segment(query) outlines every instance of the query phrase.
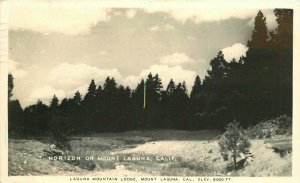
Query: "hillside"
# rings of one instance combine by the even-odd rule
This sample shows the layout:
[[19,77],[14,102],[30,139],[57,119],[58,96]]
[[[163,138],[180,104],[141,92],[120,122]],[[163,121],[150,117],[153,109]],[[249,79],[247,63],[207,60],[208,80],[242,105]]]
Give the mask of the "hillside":
[[[242,169],[235,172],[230,172],[226,171],[227,162],[223,160],[219,152],[219,147],[217,143],[220,133],[216,131],[197,131],[193,132],[168,130],[157,130],[155,131],[135,131],[120,133],[95,134],[87,137],[73,137],[71,141],[72,150],[71,155],[83,157],[80,161],[52,161],[47,158],[42,158],[43,150],[47,148],[49,144],[47,138],[31,139],[24,140],[16,139],[9,139],[9,175],[105,175],[153,175],[158,176],[162,175],[185,176],[211,176],[215,175],[246,176],[291,176],[292,152],[287,153],[283,155],[274,151],[274,147],[291,146],[291,136],[279,136],[268,139],[251,140],[251,151],[255,158],[249,165]],[[83,160],[85,156],[94,156],[95,160],[91,161]],[[98,156],[103,159],[97,161]],[[111,157],[119,157],[117,160]],[[143,158],[138,160],[133,158]],[[151,160],[142,160],[147,158]]]

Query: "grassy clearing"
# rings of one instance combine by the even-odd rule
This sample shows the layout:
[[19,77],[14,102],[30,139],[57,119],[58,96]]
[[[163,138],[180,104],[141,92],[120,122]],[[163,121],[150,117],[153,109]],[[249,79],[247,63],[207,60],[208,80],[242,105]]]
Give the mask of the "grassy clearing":
[[61,175],[63,174],[68,175],[79,174],[85,172],[85,170],[79,168],[68,163],[60,161],[51,161],[39,158],[43,155],[42,149],[47,148],[47,144],[45,144],[35,140],[19,140],[9,139],[9,155],[8,159],[9,167],[9,176],[15,176],[20,175],[18,176],[37,175]]
[[252,144],[250,150],[253,154],[255,156],[254,160],[250,165],[243,169],[239,171],[232,173],[233,176],[291,176],[292,172],[292,153],[284,157],[281,157],[280,154],[274,152],[274,151],[271,144],[267,143],[263,140],[252,140],[251,143]]
[[285,137],[287,136],[283,136],[279,137],[276,137],[271,139],[267,139],[266,138],[265,143],[269,145],[269,147],[273,149],[274,152],[280,154],[281,157],[289,156],[292,152],[292,140],[291,136]]
[[[70,144],[72,148],[71,156],[78,156],[83,159],[74,162],[52,161],[38,158],[43,154],[42,150],[47,147],[47,139],[31,140],[21,140],[9,139],[9,175],[108,175],[112,176],[131,175],[142,176],[146,175],[169,176],[206,176],[227,175],[226,168],[228,162],[224,161],[219,152],[218,140],[219,132],[215,131],[200,131],[194,132],[167,130],[157,131],[135,131],[120,133],[116,133],[94,134],[87,137],[72,137]],[[281,149],[289,149],[291,146],[291,137],[282,136],[263,140],[251,140],[252,145],[250,151],[255,155],[254,162],[245,168],[235,172],[228,173],[234,176],[291,176],[291,152],[283,157],[274,151],[272,147],[278,147]],[[149,158],[153,161],[145,160],[132,160],[139,157]],[[83,158],[87,156],[94,157],[94,160],[87,161]],[[109,158],[107,159],[97,160],[97,156]],[[172,157],[176,160],[168,160],[168,157]],[[111,158],[119,156],[118,160]]]

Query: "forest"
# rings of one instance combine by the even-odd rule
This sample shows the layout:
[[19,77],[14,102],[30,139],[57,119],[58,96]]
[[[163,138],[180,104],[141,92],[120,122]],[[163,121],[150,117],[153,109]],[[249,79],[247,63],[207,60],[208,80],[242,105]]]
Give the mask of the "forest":
[[[196,77],[191,92],[187,91],[185,82],[176,83],[171,79],[165,90],[162,85],[161,79],[157,73],[149,73],[148,77],[140,81],[135,89],[120,85],[113,77],[107,77],[103,85],[96,85],[95,78],[90,82],[87,93],[83,94],[78,91],[70,98],[64,98],[60,102],[54,93],[49,106],[38,100],[36,104],[22,108],[19,101],[13,98],[14,79],[12,74],[9,74],[8,81],[9,135],[17,137],[36,136],[56,136],[60,134],[87,134],[105,132],[114,132],[149,129],[168,129],[191,130],[213,129],[222,130],[230,122],[237,119],[243,127],[250,127],[261,121],[284,115],[292,117],[293,85],[293,9],[275,9],[274,12],[278,26],[275,31],[269,32],[266,25],[266,18],[260,10],[256,15],[251,39],[247,42],[248,50],[239,60],[225,61],[224,55],[220,50],[210,62],[211,67],[204,78]],[[146,92],[146,103],[144,108],[144,88]]]

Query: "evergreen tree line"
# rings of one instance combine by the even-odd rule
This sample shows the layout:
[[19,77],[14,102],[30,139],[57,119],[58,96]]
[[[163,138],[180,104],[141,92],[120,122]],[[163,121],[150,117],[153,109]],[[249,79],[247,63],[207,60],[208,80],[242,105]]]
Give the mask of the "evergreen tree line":
[[[191,92],[187,91],[185,82],[176,83],[171,79],[166,89],[163,88],[159,75],[150,73],[144,82],[142,79],[135,89],[118,85],[114,78],[107,77],[103,85],[96,85],[95,80],[91,81],[87,92],[84,96],[78,91],[70,98],[65,98],[60,102],[55,94],[48,107],[41,101],[22,109],[18,100],[12,100],[13,76],[9,74],[9,133],[20,135],[58,135],[62,133],[71,134],[81,134],[97,132],[110,132],[140,129],[176,129],[189,130],[212,129],[221,129],[232,120],[239,120],[244,127],[256,124],[260,120],[269,119],[284,114],[292,116],[292,67],[293,45],[293,10],[287,9],[275,9],[274,12],[278,26],[275,31],[269,33],[266,24],[266,19],[260,10],[256,16],[251,39],[247,44],[249,48],[245,55],[238,60],[226,61],[221,51],[211,60],[209,69],[205,78],[196,77]],[[146,88],[146,106],[144,109],[144,88]]]

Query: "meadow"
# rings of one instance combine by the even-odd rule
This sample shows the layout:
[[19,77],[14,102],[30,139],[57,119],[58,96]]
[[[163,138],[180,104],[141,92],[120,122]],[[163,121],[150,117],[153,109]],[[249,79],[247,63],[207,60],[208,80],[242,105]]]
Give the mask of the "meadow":
[[[70,143],[72,150],[68,156],[73,157],[80,157],[80,160],[59,160],[55,161],[43,156],[43,149],[47,148],[50,142],[47,138],[9,139],[9,176],[26,175],[67,175],[132,176],[145,176],[149,175],[156,176],[291,176],[292,172],[292,136],[284,135],[261,139],[252,139],[250,151],[254,156],[253,162],[241,169],[236,171],[230,171],[227,169],[228,161],[224,161],[219,151],[218,140],[221,134],[219,131],[204,130],[200,131],[155,130],[149,130],[145,131],[133,131],[117,133],[109,133],[95,134],[87,136],[81,136],[71,137]],[[84,159],[89,156],[89,160]]]

